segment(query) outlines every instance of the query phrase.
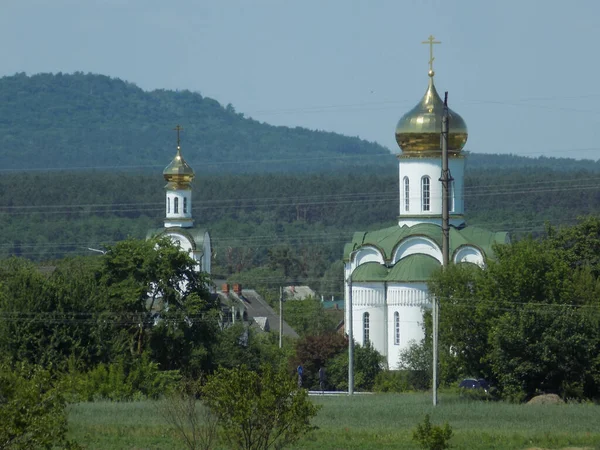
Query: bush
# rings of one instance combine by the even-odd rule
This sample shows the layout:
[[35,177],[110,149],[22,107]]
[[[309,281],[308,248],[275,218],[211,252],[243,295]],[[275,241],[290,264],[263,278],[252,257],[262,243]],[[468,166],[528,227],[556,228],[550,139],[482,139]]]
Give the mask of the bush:
[[66,376],[71,396],[70,401],[91,401],[105,399],[116,401],[122,401],[146,398],[156,399],[162,395],[171,387],[175,386],[181,378],[178,371],[159,371],[157,364],[151,361],[145,353],[143,356],[130,364],[126,364],[121,360],[108,365],[100,364],[93,369],[84,373],[71,370]]
[[410,384],[408,380],[408,375],[406,371],[383,371],[376,375],[373,391],[382,393],[391,392],[399,393],[411,390]]
[[218,419],[219,426],[230,448],[255,449],[282,448],[297,441],[302,435],[316,428],[310,424],[310,419],[315,416],[319,408],[311,403],[306,390],[297,388],[296,381],[284,371],[276,371],[266,365],[261,367],[261,373],[252,371],[244,366],[231,369],[219,369],[214,375],[210,376],[202,389],[202,398],[204,402]]
[[437,426],[431,424],[429,415],[426,415],[422,424],[418,424],[416,429],[413,432],[413,440],[417,441],[420,447],[425,450],[443,450],[449,448],[450,446],[448,442],[452,436],[452,430],[447,422],[443,427]]

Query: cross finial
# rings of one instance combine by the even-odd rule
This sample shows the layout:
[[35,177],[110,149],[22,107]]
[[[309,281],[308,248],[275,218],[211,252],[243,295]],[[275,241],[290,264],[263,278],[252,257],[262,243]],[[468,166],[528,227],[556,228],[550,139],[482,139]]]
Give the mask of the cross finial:
[[433,76],[434,73],[433,68],[433,62],[435,58],[434,59],[433,52],[433,45],[436,44],[441,44],[441,41],[435,41],[434,35],[430,35],[427,41],[423,41],[422,44],[429,44],[430,49],[429,70],[429,76]]
[[182,127],[179,125],[178,125],[172,130],[176,130],[177,132],[177,147],[179,150],[180,146],[180,131],[183,131],[183,127]]

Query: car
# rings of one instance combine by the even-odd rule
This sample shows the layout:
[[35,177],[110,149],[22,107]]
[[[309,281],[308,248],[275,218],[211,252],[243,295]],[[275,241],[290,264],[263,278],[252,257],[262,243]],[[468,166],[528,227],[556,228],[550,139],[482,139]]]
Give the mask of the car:
[[464,389],[482,389],[485,393],[489,393],[490,385],[485,379],[481,378],[477,379],[473,378],[467,378],[462,380],[459,384],[459,388]]

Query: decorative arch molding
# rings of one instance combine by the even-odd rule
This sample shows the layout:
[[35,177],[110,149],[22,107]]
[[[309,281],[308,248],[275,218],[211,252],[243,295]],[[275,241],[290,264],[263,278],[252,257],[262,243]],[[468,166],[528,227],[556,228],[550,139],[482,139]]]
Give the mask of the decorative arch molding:
[[470,245],[463,245],[456,250],[454,254],[453,262],[457,264],[460,263],[471,263],[476,264],[481,267],[485,267],[485,259],[482,251],[478,248],[474,246]]
[[410,236],[399,243],[393,253],[392,265],[395,264],[402,259],[413,254],[423,254],[428,255],[438,260],[442,264],[442,253],[440,247],[431,239],[425,236]]
[[355,251],[353,265],[354,269],[355,268],[362,264],[370,262],[376,262],[381,264],[385,264],[383,255],[381,251],[377,248],[373,246],[364,246]]

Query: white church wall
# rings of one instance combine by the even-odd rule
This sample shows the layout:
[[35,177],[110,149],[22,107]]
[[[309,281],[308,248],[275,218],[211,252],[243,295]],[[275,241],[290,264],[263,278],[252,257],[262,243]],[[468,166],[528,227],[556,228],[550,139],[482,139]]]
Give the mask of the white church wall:
[[485,264],[483,255],[481,251],[475,247],[466,245],[461,247],[456,251],[453,259],[454,263],[462,263],[466,262],[476,264],[481,267],[484,267]]
[[204,233],[203,250],[203,257],[202,261],[201,270],[209,274],[211,273],[211,260],[212,256],[210,234],[207,232]]
[[[399,158],[399,185],[400,189],[399,202],[399,225],[413,226],[419,223],[440,223],[442,207],[442,187],[440,179],[441,173],[441,158]],[[451,215],[464,215],[464,168],[465,162],[464,158],[449,158],[449,168],[451,175],[454,179],[451,191]],[[424,177],[429,177],[429,197],[428,208],[424,207],[422,181]],[[451,223],[456,226],[462,223],[463,219],[452,219]],[[408,180],[408,201],[407,203],[406,181]]]
[[387,353],[385,326],[386,319],[385,318],[386,311],[385,304],[385,288],[383,283],[353,283],[352,295],[353,303],[353,333],[355,341],[363,347],[365,343],[364,315],[368,312],[369,332],[369,340],[377,351],[384,355],[388,354]]
[[[399,358],[400,352],[407,349],[412,342],[419,342],[424,338],[423,323],[423,310],[430,307],[427,287],[426,283],[392,283],[388,285],[387,300],[387,315],[386,328],[388,347],[387,353],[388,365],[389,369],[397,369],[399,362]],[[396,328],[395,313],[398,312],[399,323],[400,327],[399,332],[399,341],[396,340]]]
[[437,259],[442,264],[442,251],[434,241],[424,236],[412,236],[402,241],[395,250],[392,259],[394,264],[406,257],[413,254],[425,254]]
[[191,190],[167,190],[166,197],[167,204],[166,206],[165,227],[190,227],[193,225],[192,216],[192,194]]

